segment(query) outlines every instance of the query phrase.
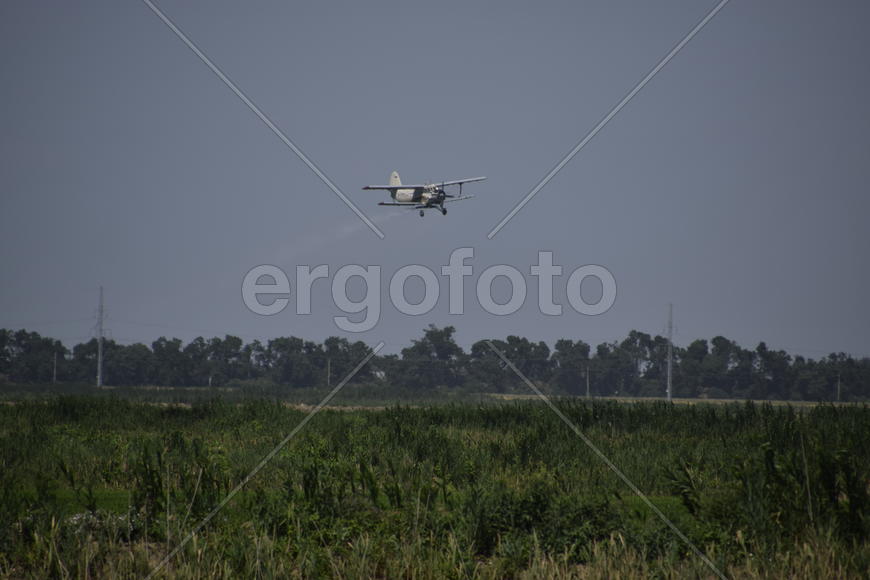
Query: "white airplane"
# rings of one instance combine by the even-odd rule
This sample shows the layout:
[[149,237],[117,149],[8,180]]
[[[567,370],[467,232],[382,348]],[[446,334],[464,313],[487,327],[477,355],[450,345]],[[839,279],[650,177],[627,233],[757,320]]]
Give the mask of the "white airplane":
[[[371,185],[363,187],[364,190],[388,190],[394,202],[381,202],[377,205],[388,206],[401,206],[420,210],[419,214],[422,218],[426,209],[435,208],[440,210],[442,214],[446,216],[447,210],[444,206],[445,203],[473,198],[473,195],[462,195],[462,184],[485,180],[487,177],[480,177],[442,182],[422,185],[403,185],[397,172],[393,171],[390,176],[389,185]],[[455,195],[446,193],[445,187],[459,185],[459,194]]]

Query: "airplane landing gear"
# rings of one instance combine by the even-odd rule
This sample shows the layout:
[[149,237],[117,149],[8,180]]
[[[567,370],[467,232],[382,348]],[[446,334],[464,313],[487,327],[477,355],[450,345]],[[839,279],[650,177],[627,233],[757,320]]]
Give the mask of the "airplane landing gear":
[[424,217],[425,213],[424,214],[424,210],[421,209],[419,213],[420,217]]
[[445,217],[447,213],[447,209],[442,207],[441,210],[442,215],[445,215]]

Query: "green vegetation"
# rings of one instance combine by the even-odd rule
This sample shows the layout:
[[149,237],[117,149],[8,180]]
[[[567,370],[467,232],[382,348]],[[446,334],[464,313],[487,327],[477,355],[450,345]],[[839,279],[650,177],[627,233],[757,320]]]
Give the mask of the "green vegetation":
[[[545,404],[516,401],[483,405],[465,404],[320,412],[202,529],[159,572],[170,577],[540,577],[713,577],[712,571]],[[8,577],[144,577],[306,416],[280,402],[250,401],[236,404],[215,400],[186,406],[147,404],[105,397],[53,397],[0,404],[0,575]],[[721,571],[730,577],[865,577],[870,566],[870,448],[867,444],[870,409],[866,405],[794,407],[751,404],[695,405],[559,400],[559,407]]]
[[[230,387],[256,395],[297,399],[300,392],[333,385],[346,376],[370,351],[366,343],[330,336],[322,344],[290,336],[245,344],[238,336],[206,339],[199,337],[184,345],[180,339],[158,338],[151,346],[105,341],[104,384],[120,387],[147,386],[180,387]],[[870,358],[856,359],[844,353],[834,353],[817,361],[770,349],[762,342],[753,350],[743,348],[720,335],[709,341],[695,340],[685,348],[674,348],[673,396],[688,398],[870,402]],[[662,397],[666,381],[667,339],[632,330],[624,341],[599,344],[594,350],[582,340],[559,339],[552,350],[547,344],[514,335],[491,341],[525,376],[554,393],[565,395],[586,394],[587,382],[592,396]],[[354,385],[377,386],[382,394],[391,393],[390,399],[442,398],[443,394],[432,392],[440,388],[459,392],[528,393],[527,385],[499,359],[484,339],[473,344],[467,353],[453,340],[454,327],[430,327],[398,355],[376,356],[349,381]],[[97,339],[67,349],[60,342],[32,332],[0,330],[0,384],[38,385],[50,383],[55,375],[60,385],[92,384],[96,375]]]

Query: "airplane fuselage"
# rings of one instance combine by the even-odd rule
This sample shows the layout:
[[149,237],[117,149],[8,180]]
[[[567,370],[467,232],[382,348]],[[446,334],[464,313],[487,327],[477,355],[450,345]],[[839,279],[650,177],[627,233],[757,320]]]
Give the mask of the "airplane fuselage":
[[391,196],[395,201],[405,203],[418,203],[425,204],[433,197],[436,195],[435,186],[421,190],[417,189],[395,189]]

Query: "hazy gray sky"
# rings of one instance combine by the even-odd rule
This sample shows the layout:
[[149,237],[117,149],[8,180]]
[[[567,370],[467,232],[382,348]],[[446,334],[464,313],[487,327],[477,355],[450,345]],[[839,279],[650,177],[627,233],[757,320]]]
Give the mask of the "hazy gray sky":
[[[698,1],[521,3],[325,3],[161,1],[159,7],[372,218],[387,235],[381,241],[141,2],[133,1],[5,2],[0,5],[0,189],[0,327],[24,327],[73,342],[89,337],[99,284],[105,287],[110,335],[123,341],[231,333],[250,338],[295,335],[318,340],[337,333],[328,281],[315,284],[311,316],[297,316],[291,308],[266,319],[248,311],[241,300],[241,279],[250,268],[268,262],[293,273],[296,265],[381,265],[381,322],[369,332],[351,336],[396,352],[430,323],[456,325],[461,344],[515,333],[550,342],[565,336],[593,343],[623,338],[630,329],[663,333],[668,302],[674,302],[678,344],[722,334],[752,348],[759,342],[816,358],[834,350],[870,356],[868,181],[870,174],[870,41],[867,2],[731,1],[497,236],[488,241],[487,233],[716,3]],[[437,308],[422,317],[403,316],[388,304],[389,277],[402,265],[418,263],[439,271],[454,247],[474,247],[464,316],[449,316],[445,278]],[[604,316],[583,316],[566,307],[565,276],[555,282],[562,317],[538,313],[536,281],[528,273],[540,250],[552,250],[566,273],[583,264],[603,264],[619,284],[616,303]],[[448,216],[377,207],[384,193],[359,190],[365,184],[385,182],[395,168],[407,183],[485,175],[490,179],[470,187],[477,199],[452,206]],[[527,305],[510,317],[493,317],[472,303],[478,274],[493,264],[512,264],[527,275]]]

